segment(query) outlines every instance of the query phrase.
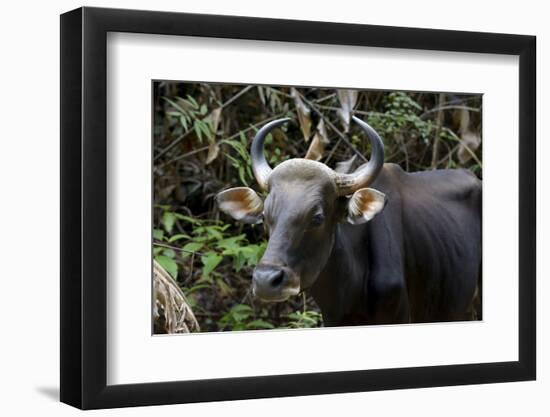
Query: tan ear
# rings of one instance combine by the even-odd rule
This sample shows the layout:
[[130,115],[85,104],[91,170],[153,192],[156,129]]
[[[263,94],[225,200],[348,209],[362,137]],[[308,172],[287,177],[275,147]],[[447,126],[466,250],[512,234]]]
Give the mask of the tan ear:
[[246,187],[236,187],[220,192],[216,197],[217,202],[220,210],[236,219],[236,220],[251,224],[257,224],[262,222],[263,202],[253,189]]
[[384,207],[386,203],[386,197],[384,193],[370,188],[364,188],[356,191],[350,199],[348,203],[348,214],[347,221],[352,224],[361,224],[372,220]]

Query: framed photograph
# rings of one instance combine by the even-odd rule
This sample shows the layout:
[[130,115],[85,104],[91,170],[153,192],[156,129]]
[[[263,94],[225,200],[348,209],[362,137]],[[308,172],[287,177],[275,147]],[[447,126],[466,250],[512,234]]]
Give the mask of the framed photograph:
[[536,376],[535,192],[535,37],[515,35],[241,17],[94,8],[81,8],[61,15],[61,401],[85,409],[533,380]]

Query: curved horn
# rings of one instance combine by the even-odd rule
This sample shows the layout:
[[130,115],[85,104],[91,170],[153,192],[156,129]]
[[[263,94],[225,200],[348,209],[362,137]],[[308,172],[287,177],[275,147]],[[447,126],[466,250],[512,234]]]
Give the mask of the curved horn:
[[354,116],[352,116],[353,121],[358,124],[368,137],[372,148],[370,161],[362,166],[359,170],[351,174],[336,174],[336,183],[339,195],[348,195],[353,193],[359,189],[364,188],[374,181],[382,168],[384,161],[384,146],[380,137],[374,129],[365,122]]
[[267,190],[269,176],[272,170],[267,161],[264,154],[264,140],[268,133],[273,129],[282,125],[290,120],[290,118],[282,118],[270,122],[263,126],[257,133],[252,142],[251,149],[251,154],[252,168],[255,178],[262,189]]

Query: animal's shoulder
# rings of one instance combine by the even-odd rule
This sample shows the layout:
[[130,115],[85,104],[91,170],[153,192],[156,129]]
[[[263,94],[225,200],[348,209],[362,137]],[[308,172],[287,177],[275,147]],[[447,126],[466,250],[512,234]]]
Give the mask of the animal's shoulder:
[[398,165],[394,164],[385,164],[379,177],[373,186],[388,195],[392,200],[400,205],[405,205],[410,209],[416,206],[423,209],[443,204],[447,201],[460,202],[481,200],[481,181],[470,171],[463,169],[430,170],[414,172],[407,172]]
[[459,192],[460,193],[481,190],[481,181],[470,171],[466,169],[440,169],[436,170],[431,170],[412,172],[406,172],[402,170],[399,174],[395,177],[399,179],[401,186],[416,193],[425,191],[431,194]]

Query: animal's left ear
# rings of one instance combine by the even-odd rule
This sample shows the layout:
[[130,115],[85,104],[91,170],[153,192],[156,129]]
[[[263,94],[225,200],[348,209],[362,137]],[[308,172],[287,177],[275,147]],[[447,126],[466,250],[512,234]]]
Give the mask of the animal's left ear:
[[255,191],[247,187],[236,187],[220,192],[216,197],[220,210],[231,216],[235,219],[242,222],[252,224],[257,224],[262,222],[263,202],[261,198],[257,195]]
[[387,199],[385,194],[372,188],[363,188],[356,191],[348,201],[348,212],[347,221],[352,224],[362,224],[371,220],[383,209],[386,203]]

